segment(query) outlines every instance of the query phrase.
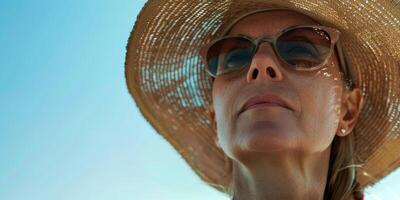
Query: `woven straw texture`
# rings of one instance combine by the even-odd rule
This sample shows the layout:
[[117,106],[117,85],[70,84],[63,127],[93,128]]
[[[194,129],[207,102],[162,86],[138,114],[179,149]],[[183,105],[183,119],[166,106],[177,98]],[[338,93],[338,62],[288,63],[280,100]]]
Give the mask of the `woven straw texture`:
[[206,108],[211,105],[211,80],[204,70],[205,66],[200,59],[199,51],[201,46],[218,37],[228,24],[241,14],[264,7],[277,7],[288,8],[305,14],[317,20],[322,24],[331,26],[340,30],[342,34],[340,39],[355,73],[356,85],[362,89],[365,97],[365,104],[355,129],[355,162],[363,166],[356,168],[357,176],[362,187],[373,184],[400,166],[400,107],[399,90],[400,44],[400,0],[292,0],[288,1],[276,0],[236,0],[210,1],[186,0],[150,0],[144,7],[138,17],[128,42],[125,66],[125,74],[129,91],[144,116],[151,124],[179,153],[201,179],[218,190],[224,192],[231,178],[231,166],[223,151],[216,147],[214,141],[216,134],[212,129]]

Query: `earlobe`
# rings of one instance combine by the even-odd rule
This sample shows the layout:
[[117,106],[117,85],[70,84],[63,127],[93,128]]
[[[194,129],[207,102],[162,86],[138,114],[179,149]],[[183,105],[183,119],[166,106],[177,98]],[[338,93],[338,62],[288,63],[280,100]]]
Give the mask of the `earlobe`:
[[218,141],[218,140],[217,136],[214,141],[216,146],[220,149],[222,149]]
[[212,105],[207,108],[207,113],[208,113],[212,128],[212,129],[216,131],[217,126],[216,123],[215,116],[215,112],[212,106]]
[[[215,132],[216,133],[217,127],[216,121],[215,118],[215,112],[212,107],[211,105],[207,110],[211,123],[212,128]],[[214,140],[216,146],[221,149],[221,147],[218,141],[218,139],[217,134],[216,134]]]
[[345,136],[351,133],[351,132],[354,128],[357,121],[360,113],[364,105],[364,97],[363,97],[361,89],[357,88],[352,89],[354,90],[348,92],[345,96],[342,106],[342,111],[340,123],[338,129],[339,129],[338,134],[340,136]]

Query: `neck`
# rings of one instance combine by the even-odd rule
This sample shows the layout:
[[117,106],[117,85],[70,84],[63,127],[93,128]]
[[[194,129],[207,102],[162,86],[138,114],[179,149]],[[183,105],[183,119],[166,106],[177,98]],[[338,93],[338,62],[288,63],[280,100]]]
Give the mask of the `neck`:
[[233,174],[234,200],[244,200],[248,199],[257,200],[294,199],[323,200],[328,173],[330,148],[327,148],[325,151],[306,155],[292,152],[283,152],[271,154],[259,153],[256,156],[253,151],[251,156],[244,156],[247,160],[233,161]]

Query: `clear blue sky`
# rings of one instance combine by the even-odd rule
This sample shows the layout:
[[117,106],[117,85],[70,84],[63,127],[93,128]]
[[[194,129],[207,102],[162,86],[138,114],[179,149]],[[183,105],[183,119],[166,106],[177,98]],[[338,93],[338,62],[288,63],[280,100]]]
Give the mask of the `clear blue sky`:
[[[0,70],[0,200],[131,200],[227,200],[228,198],[205,184],[190,169],[170,145],[161,138],[147,123],[137,109],[126,88],[124,77],[124,59],[126,42],[137,15],[145,0],[118,1],[92,0],[47,1],[43,0],[2,0],[0,4]],[[398,170],[375,187],[368,189],[367,199],[382,199],[387,200],[400,199],[400,171]]]

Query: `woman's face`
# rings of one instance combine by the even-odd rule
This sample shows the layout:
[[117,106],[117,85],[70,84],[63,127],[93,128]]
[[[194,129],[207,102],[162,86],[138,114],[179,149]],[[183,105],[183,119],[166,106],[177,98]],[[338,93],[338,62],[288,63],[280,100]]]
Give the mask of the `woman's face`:
[[[220,75],[215,78],[212,93],[218,139],[219,144],[226,154],[233,158],[244,156],[250,151],[263,152],[269,152],[282,150],[309,153],[322,151],[329,147],[338,129],[343,88],[343,84],[336,54],[332,54],[326,65],[319,69],[311,72],[295,71],[286,67],[275,54],[269,43],[263,42],[252,60],[251,65],[239,71]],[[279,10],[281,11],[270,11],[251,15],[244,18],[234,25],[229,34],[242,34],[254,37],[262,35],[273,35],[289,26],[301,24],[318,24],[310,18],[297,12]],[[243,105],[252,97],[261,94],[270,94],[278,96],[288,103],[289,107],[258,105],[238,114]]]

